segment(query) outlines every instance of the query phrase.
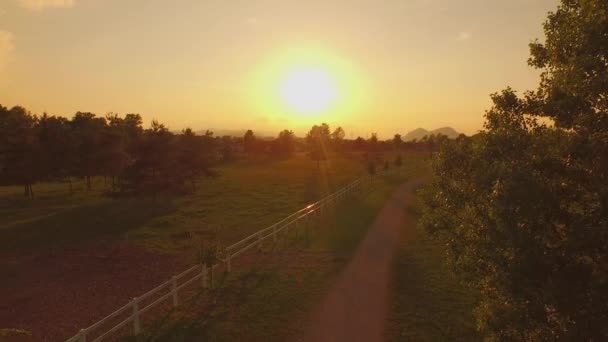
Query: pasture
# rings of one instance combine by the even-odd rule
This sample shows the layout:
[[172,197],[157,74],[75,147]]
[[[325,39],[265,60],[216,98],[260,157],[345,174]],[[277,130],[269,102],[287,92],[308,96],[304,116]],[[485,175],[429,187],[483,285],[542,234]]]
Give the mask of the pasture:
[[347,263],[371,224],[393,190],[413,173],[379,175],[375,184],[361,193],[340,203],[329,213],[305,226],[284,236],[275,244],[265,244],[262,250],[234,263],[232,272],[229,277],[219,279],[218,287],[196,297],[188,303],[147,324],[145,332],[138,340],[149,341],[187,341],[198,340],[221,341],[274,341],[297,340],[303,333],[310,314]]
[[[224,246],[281,219],[290,213],[367,173],[361,156],[335,156],[319,164],[301,154],[289,159],[244,159],[217,168],[217,177],[200,179],[196,193],[180,196],[113,198],[107,195],[110,185],[101,178],[93,179],[93,191],[86,191],[83,182],[74,182],[74,193],[70,195],[67,183],[46,183],[34,185],[34,200],[23,198],[21,187],[0,187],[0,277],[5,280],[0,287],[3,298],[0,319],[7,327],[32,331],[34,339],[49,338],[53,340],[65,338],[172,274],[195,261],[200,240],[215,239]],[[418,173],[421,156],[414,154],[404,155],[403,175]],[[336,226],[345,218],[354,220],[365,211],[344,207],[342,214],[336,216]],[[356,235],[351,238],[335,235],[332,242],[336,247],[356,245]],[[312,244],[328,244],[331,236],[324,239],[312,239]],[[386,158],[390,161],[395,157],[387,154]]]

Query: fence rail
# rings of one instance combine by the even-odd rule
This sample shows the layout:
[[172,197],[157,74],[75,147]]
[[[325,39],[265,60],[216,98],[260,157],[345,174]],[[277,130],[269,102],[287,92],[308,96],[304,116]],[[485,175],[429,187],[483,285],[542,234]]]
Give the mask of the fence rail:
[[[128,325],[132,323],[132,335],[138,335],[141,331],[141,315],[171,298],[172,307],[177,307],[179,303],[179,291],[199,280],[201,288],[208,288],[212,286],[210,282],[211,274],[217,268],[224,264],[226,272],[231,272],[231,260],[252,248],[259,245],[267,239],[272,238],[276,243],[277,235],[284,230],[288,231],[290,227],[297,228],[300,221],[308,219],[314,215],[321,215],[326,208],[365,186],[373,182],[373,177],[363,177],[358,179],[339,190],[301,209],[272,225],[262,229],[229,246],[224,249],[224,259],[210,268],[203,264],[193,266],[152,289],[138,297],[134,298],[127,304],[88,327],[80,330],[77,335],[70,338],[65,342],[74,342],[101,341]],[[103,326],[127,314],[128,316],[105,331],[98,331]],[[143,307],[144,301],[163,291],[167,292]],[[182,282],[182,278],[188,278]]]

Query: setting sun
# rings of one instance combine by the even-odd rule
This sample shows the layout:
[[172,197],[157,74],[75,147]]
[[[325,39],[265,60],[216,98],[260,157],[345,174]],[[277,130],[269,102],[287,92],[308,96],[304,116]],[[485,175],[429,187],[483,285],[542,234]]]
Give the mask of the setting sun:
[[337,94],[337,90],[334,82],[325,71],[317,68],[299,68],[291,71],[287,74],[280,86],[280,94],[282,99],[289,108],[300,114],[307,114],[318,113],[327,109],[335,99]]
[[365,69],[346,56],[328,46],[303,42],[292,46],[284,46],[270,51],[253,66],[245,84],[247,100],[256,116],[263,117],[268,122],[293,125],[297,131],[319,120],[329,123],[356,119],[359,114],[368,111],[373,94],[369,77]]

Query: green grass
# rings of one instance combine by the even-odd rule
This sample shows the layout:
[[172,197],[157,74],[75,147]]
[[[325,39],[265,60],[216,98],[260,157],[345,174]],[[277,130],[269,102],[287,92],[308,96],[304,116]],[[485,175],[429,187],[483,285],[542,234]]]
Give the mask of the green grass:
[[[299,209],[365,174],[365,166],[358,157],[336,157],[318,167],[316,163],[300,155],[286,160],[243,160],[218,168],[219,177],[200,179],[196,193],[183,196],[160,196],[156,198],[110,198],[104,194],[108,189],[101,178],[94,179],[93,191],[85,192],[83,182],[75,182],[73,195],[69,195],[67,183],[35,184],[36,199],[23,199],[21,187],[0,187],[0,251],[16,254],[103,239],[127,240],[151,249],[194,255],[194,244],[184,232],[197,232],[201,237],[209,236],[218,226],[220,242],[227,245],[279,220]],[[404,154],[404,165],[398,176],[381,176],[372,191],[344,201],[320,221],[311,222],[297,232],[293,231],[275,245],[266,244],[263,252],[252,257],[266,260],[263,267],[240,267],[237,260],[233,266],[235,271],[210,293],[201,294],[160,319],[152,321],[144,317],[148,329],[141,339],[152,341],[185,341],[196,340],[237,341],[242,340],[265,341],[282,341],[299,335],[303,327],[299,324],[314,303],[320,300],[333,279],[346,263],[394,187],[408,178],[418,177],[427,171],[426,158],[415,154]]]
[[362,174],[363,168],[356,159],[337,158],[327,163],[319,170],[316,164],[302,155],[288,160],[244,160],[218,168],[219,177],[201,179],[196,194],[181,196],[165,196],[154,198],[110,198],[103,194],[109,190],[109,184],[104,186],[103,178],[94,178],[93,191],[86,192],[82,181],[75,182],[73,195],[69,194],[67,183],[44,183],[33,186],[37,197],[33,200],[22,198],[22,187],[0,187],[0,251],[20,251],[78,243],[82,241],[103,238],[128,239],[152,248],[175,250],[183,249],[190,242],[179,237],[182,232],[211,230],[220,223],[224,227],[220,233],[223,241],[231,241],[272,222],[329,191],[337,188]]
[[[87,192],[82,181],[74,181],[74,194],[70,196],[67,183],[45,183],[33,185],[36,197],[33,201],[22,197],[22,187],[0,187],[0,251],[22,252],[77,244],[84,241],[102,239],[126,239],[152,249],[181,252],[195,245],[184,232],[194,232],[205,238],[217,230],[222,244],[229,244],[280,219],[365,174],[365,168],[359,156],[349,158],[336,156],[318,166],[303,154],[289,159],[245,159],[217,168],[219,176],[211,178],[201,178],[196,193],[183,196],[160,196],[156,198],[111,198],[105,195],[109,188],[102,178],[94,178],[93,191]],[[417,156],[411,155],[407,157],[414,161]]]
[[412,219],[410,226],[404,228],[404,234],[405,238],[393,264],[393,277],[391,285],[392,299],[392,306],[389,318],[388,340],[395,341],[474,341],[481,340],[476,333],[472,311],[475,303],[475,291],[461,284],[454,274],[448,269],[444,262],[444,246],[438,241],[431,238],[428,234],[415,224],[419,214],[419,203],[414,203],[411,207],[407,208],[408,214]]
[[254,268],[240,269],[237,264],[233,273],[221,281],[219,288],[199,296],[163,317],[148,324],[148,331],[139,339],[145,341],[284,341],[301,335],[303,327],[301,323],[316,303],[320,301],[334,279],[344,267],[383,205],[396,186],[404,181],[405,176],[380,176],[372,190],[345,200],[321,219],[312,221],[297,232],[293,230],[274,246],[266,245],[263,252],[253,256],[260,262]]

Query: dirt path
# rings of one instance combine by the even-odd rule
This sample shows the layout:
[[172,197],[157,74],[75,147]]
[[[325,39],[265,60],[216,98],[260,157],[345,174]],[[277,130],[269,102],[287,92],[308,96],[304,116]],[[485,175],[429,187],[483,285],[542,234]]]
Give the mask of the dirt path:
[[388,311],[388,298],[391,261],[399,244],[400,232],[408,220],[405,209],[413,197],[412,192],[413,186],[419,182],[409,182],[400,186],[386,203],[356,251],[353,257],[317,310],[313,314],[310,319],[310,324],[304,336],[300,341],[362,341],[371,342],[384,340],[386,315]]

